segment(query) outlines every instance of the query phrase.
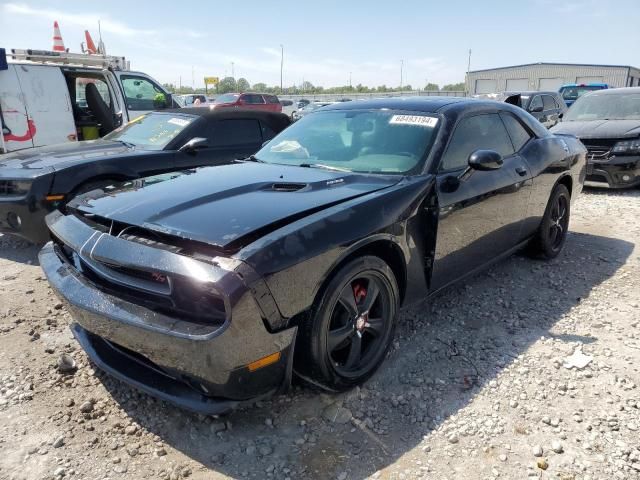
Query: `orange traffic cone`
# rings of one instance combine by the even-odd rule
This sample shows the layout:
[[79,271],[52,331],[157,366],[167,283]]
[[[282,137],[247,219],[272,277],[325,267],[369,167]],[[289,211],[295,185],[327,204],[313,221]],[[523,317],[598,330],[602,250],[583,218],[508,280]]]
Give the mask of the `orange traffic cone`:
[[53,47],[53,51],[61,52],[65,52],[66,51],[64,45],[62,37],[60,31],[59,26],[57,21],[54,21]]
[[97,49],[88,30],[85,30],[86,48],[87,52],[91,54],[95,54],[97,53]]

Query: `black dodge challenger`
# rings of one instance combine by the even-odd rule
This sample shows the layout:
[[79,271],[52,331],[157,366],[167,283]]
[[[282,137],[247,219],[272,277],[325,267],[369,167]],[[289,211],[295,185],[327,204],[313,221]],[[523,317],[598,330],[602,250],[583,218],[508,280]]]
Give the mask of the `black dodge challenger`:
[[76,195],[96,188],[119,184],[120,182],[163,172],[208,165],[231,163],[234,159],[246,157],[256,152],[266,140],[270,139],[290,124],[290,119],[282,114],[241,110],[214,112],[203,107],[155,112],[139,117],[99,140],[68,143],[25,150],[0,156],[0,232],[18,235],[35,243],[43,243],[50,238],[43,217],[54,209],[63,209],[65,204]]
[[581,191],[585,175],[585,149],[575,137],[553,135],[525,111],[511,105],[488,101],[433,97],[376,100],[336,104],[308,116],[286,129],[243,163],[186,172],[172,179],[149,179],[148,185],[132,184],[113,194],[94,191],[72,200],[66,214],[55,212],[46,217],[53,240],[40,252],[40,262],[53,288],[66,302],[74,319],[73,333],[95,363],[107,372],[153,395],[195,411],[219,414],[242,402],[286,388],[293,374],[335,392],[365,381],[378,368],[391,344],[401,305],[421,299],[523,247],[544,258],[553,258],[564,248],[571,203]]

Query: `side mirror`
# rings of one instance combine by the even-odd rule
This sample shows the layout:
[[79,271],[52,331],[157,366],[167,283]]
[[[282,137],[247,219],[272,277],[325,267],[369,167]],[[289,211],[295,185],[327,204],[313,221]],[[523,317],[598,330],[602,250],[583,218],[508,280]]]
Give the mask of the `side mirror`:
[[539,105],[529,109],[531,113],[536,113],[543,112],[543,106]]
[[179,148],[179,152],[191,153],[195,153],[199,149],[207,148],[209,146],[207,138],[196,137],[189,140],[189,141]]
[[491,150],[477,150],[471,154],[468,160],[468,164],[471,169],[482,171],[496,170],[502,167],[503,163],[501,155],[495,151]]
[[564,117],[564,113],[559,113],[558,118],[560,120]]

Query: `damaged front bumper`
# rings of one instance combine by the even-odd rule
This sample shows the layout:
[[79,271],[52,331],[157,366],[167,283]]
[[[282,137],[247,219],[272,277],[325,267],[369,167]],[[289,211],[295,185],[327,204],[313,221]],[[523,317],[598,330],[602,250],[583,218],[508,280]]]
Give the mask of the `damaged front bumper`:
[[612,156],[604,160],[594,161],[589,161],[587,169],[588,169],[585,185],[592,187],[627,188],[631,188],[640,185],[640,156]]
[[[100,232],[72,215],[65,216],[56,211],[46,219],[55,240],[45,245],[39,255],[40,263],[53,289],[67,305],[73,319],[72,331],[83,348],[98,367],[136,388],[181,407],[204,414],[222,414],[239,404],[285,389],[290,383],[296,327],[274,332],[268,331],[262,306],[273,304],[256,298],[256,290],[264,298],[265,292],[252,284],[259,282],[245,264],[231,259],[213,258],[206,262]],[[215,292],[217,312],[213,317],[188,315],[175,308],[177,295],[186,295],[189,288]]]

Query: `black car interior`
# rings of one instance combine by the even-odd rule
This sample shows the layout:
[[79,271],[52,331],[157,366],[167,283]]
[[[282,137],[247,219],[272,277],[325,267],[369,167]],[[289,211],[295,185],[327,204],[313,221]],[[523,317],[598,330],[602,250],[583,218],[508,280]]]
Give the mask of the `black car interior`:
[[109,93],[108,87],[103,76],[92,72],[82,72],[73,70],[63,71],[71,101],[74,120],[78,140],[89,140],[104,136],[116,128],[113,101]]

